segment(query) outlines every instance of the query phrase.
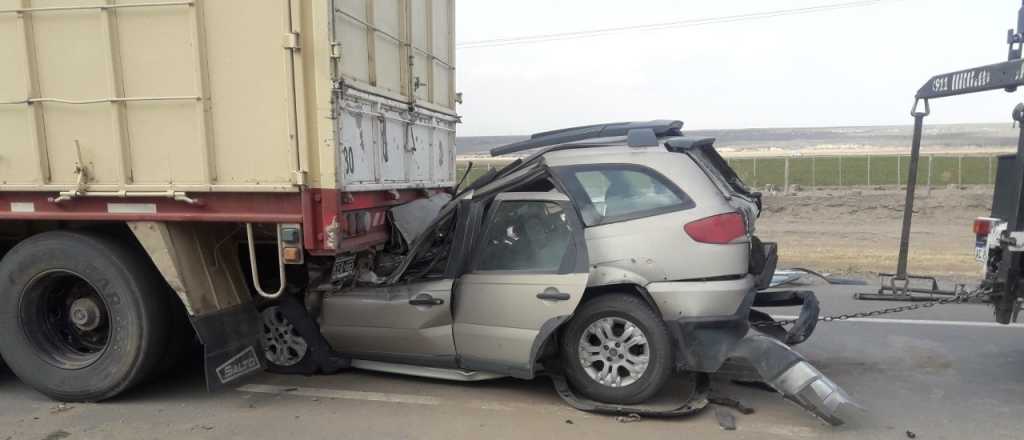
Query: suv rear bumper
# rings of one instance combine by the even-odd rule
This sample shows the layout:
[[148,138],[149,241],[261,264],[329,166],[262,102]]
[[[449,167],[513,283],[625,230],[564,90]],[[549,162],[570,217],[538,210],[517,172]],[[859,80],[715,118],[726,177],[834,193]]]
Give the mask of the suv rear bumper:
[[740,340],[746,336],[750,328],[749,317],[751,307],[756,297],[756,291],[752,288],[748,288],[741,298],[738,306],[733,308],[734,312],[727,315],[686,316],[668,319],[669,313],[663,308],[661,309],[675,346],[675,360],[678,369],[682,370],[713,373],[718,370],[735,349]]
[[[843,390],[787,345],[802,342],[810,336],[818,317],[818,302],[812,291],[759,292],[752,288],[747,291],[735,313],[725,316],[689,317],[666,321],[675,344],[675,357],[677,369],[710,373],[718,372],[727,359],[741,361],[753,367],[757,375],[749,380],[762,380],[785,397],[832,426],[842,425],[850,408],[859,408]],[[801,305],[800,317],[789,332],[773,326],[776,331],[765,331],[764,335],[750,334],[751,308],[754,304],[765,307]],[[771,319],[766,314],[758,312],[753,316],[762,315]]]
[[[749,332],[752,321],[771,321],[770,315],[751,309],[755,307],[801,306],[799,318],[788,332],[782,327],[768,327],[760,331],[766,335],[790,345],[795,345],[808,339],[815,329],[819,313],[819,304],[812,291],[790,291],[758,292],[753,285],[753,277],[748,276],[744,280],[694,283],[652,283],[648,288],[668,327],[674,343],[676,364],[679,369],[709,373],[717,371],[733,352],[738,344]],[[732,312],[721,313],[723,309]]]

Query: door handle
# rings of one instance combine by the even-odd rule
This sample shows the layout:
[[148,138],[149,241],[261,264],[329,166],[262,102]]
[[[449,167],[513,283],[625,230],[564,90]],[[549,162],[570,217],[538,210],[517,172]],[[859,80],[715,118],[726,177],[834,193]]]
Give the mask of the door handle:
[[443,299],[435,298],[429,295],[420,295],[408,301],[409,304],[415,306],[427,306],[429,307],[443,305],[444,301]]
[[537,298],[542,300],[553,301],[565,301],[571,299],[571,295],[568,293],[559,292],[556,288],[549,288],[542,292],[537,294]]

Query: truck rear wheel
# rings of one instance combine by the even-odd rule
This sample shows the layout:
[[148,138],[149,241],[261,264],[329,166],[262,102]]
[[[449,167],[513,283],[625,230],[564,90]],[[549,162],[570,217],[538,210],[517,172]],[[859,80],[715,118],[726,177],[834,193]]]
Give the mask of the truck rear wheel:
[[12,371],[25,383],[51,398],[63,401],[101,401],[115,396],[144,380],[157,366],[168,342],[169,302],[166,285],[141,252],[110,237],[89,233],[55,231],[34,236],[17,245],[0,263],[0,335],[0,353]]

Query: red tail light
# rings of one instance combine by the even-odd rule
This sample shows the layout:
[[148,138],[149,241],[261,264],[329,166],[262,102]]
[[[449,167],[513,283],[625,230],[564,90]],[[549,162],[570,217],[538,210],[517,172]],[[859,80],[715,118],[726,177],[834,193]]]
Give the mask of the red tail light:
[[694,221],[685,225],[684,229],[693,240],[704,243],[717,244],[728,244],[739,238],[743,237],[747,234],[744,218],[740,213],[734,212],[732,213],[722,214]]
[[983,236],[987,236],[991,232],[993,224],[993,220],[986,218],[977,218],[973,224],[973,230],[976,235]]

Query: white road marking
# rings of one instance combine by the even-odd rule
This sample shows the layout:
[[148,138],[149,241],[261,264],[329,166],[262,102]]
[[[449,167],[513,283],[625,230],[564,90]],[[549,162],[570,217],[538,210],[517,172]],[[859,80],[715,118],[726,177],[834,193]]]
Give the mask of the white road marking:
[[442,403],[441,399],[435,397],[414,395],[368,392],[331,389],[252,384],[239,387],[237,391],[256,393],[274,394],[335,399],[357,400],[424,405],[438,405]]
[[[1007,328],[1013,329],[1024,328],[1024,324],[1019,323],[1007,325],[991,322],[953,321],[929,320],[897,319],[861,318],[851,318],[844,320],[836,320],[832,322],[882,323],[899,324],[922,325],[956,326],[963,327]],[[797,319],[797,316],[777,316],[773,315],[772,317],[777,320],[786,320]]]

